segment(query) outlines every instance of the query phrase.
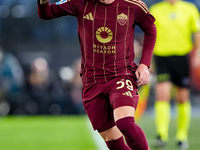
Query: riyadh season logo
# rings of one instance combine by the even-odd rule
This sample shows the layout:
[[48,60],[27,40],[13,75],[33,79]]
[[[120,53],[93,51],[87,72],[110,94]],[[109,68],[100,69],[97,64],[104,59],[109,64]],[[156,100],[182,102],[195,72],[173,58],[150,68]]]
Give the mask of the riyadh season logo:
[[111,30],[107,27],[101,27],[97,29],[96,33],[96,37],[99,42],[103,43],[107,43],[111,41],[113,37],[113,34]]
[[68,1],[71,1],[69,0],[61,0],[55,4],[58,5],[59,5],[64,3]]

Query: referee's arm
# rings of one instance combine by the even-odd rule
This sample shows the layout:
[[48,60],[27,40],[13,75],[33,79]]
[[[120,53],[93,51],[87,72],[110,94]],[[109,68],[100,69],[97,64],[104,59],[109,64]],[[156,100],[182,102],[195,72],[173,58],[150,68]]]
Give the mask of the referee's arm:
[[200,68],[200,32],[196,32],[195,34],[194,32],[194,44],[193,53],[191,61],[193,67],[196,68]]

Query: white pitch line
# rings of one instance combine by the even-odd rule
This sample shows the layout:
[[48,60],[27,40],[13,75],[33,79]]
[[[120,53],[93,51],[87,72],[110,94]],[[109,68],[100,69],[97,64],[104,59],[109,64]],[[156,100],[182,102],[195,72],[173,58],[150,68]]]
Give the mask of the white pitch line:
[[94,131],[92,127],[91,123],[87,117],[87,125],[90,133],[94,141],[97,148],[97,150],[109,150],[106,145],[106,144],[102,138],[99,134],[98,131]]

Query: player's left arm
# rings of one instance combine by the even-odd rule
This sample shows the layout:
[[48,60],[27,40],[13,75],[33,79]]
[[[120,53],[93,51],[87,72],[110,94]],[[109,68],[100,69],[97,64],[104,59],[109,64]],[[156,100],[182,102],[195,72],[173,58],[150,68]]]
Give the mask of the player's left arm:
[[144,10],[139,8],[137,12],[139,12],[136,14],[140,14],[140,16],[138,15],[136,19],[137,25],[142,29],[144,33],[144,37],[142,54],[139,67],[137,68],[136,72],[136,76],[138,80],[138,86],[140,86],[144,85],[148,83],[150,79],[150,74],[148,69],[149,69],[151,63],[152,55],[156,40],[156,36],[157,32],[156,28],[155,23],[154,24],[155,18],[147,11],[145,12]]
[[151,62],[153,50],[155,45],[156,38],[156,34],[157,32],[155,24],[153,24],[151,29],[147,32],[144,32],[144,39],[143,46],[142,55],[139,66],[136,71],[136,76],[138,81],[138,86],[147,85],[150,79],[150,75],[149,70]]

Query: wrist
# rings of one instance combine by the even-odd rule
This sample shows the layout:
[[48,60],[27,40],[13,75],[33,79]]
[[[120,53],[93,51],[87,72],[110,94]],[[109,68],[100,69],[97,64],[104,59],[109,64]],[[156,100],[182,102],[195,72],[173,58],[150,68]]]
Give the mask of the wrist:
[[142,66],[146,68],[146,69],[150,69],[149,68],[146,64],[140,64],[140,66]]
[[42,4],[42,5],[47,3],[49,0],[40,0],[40,4]]

